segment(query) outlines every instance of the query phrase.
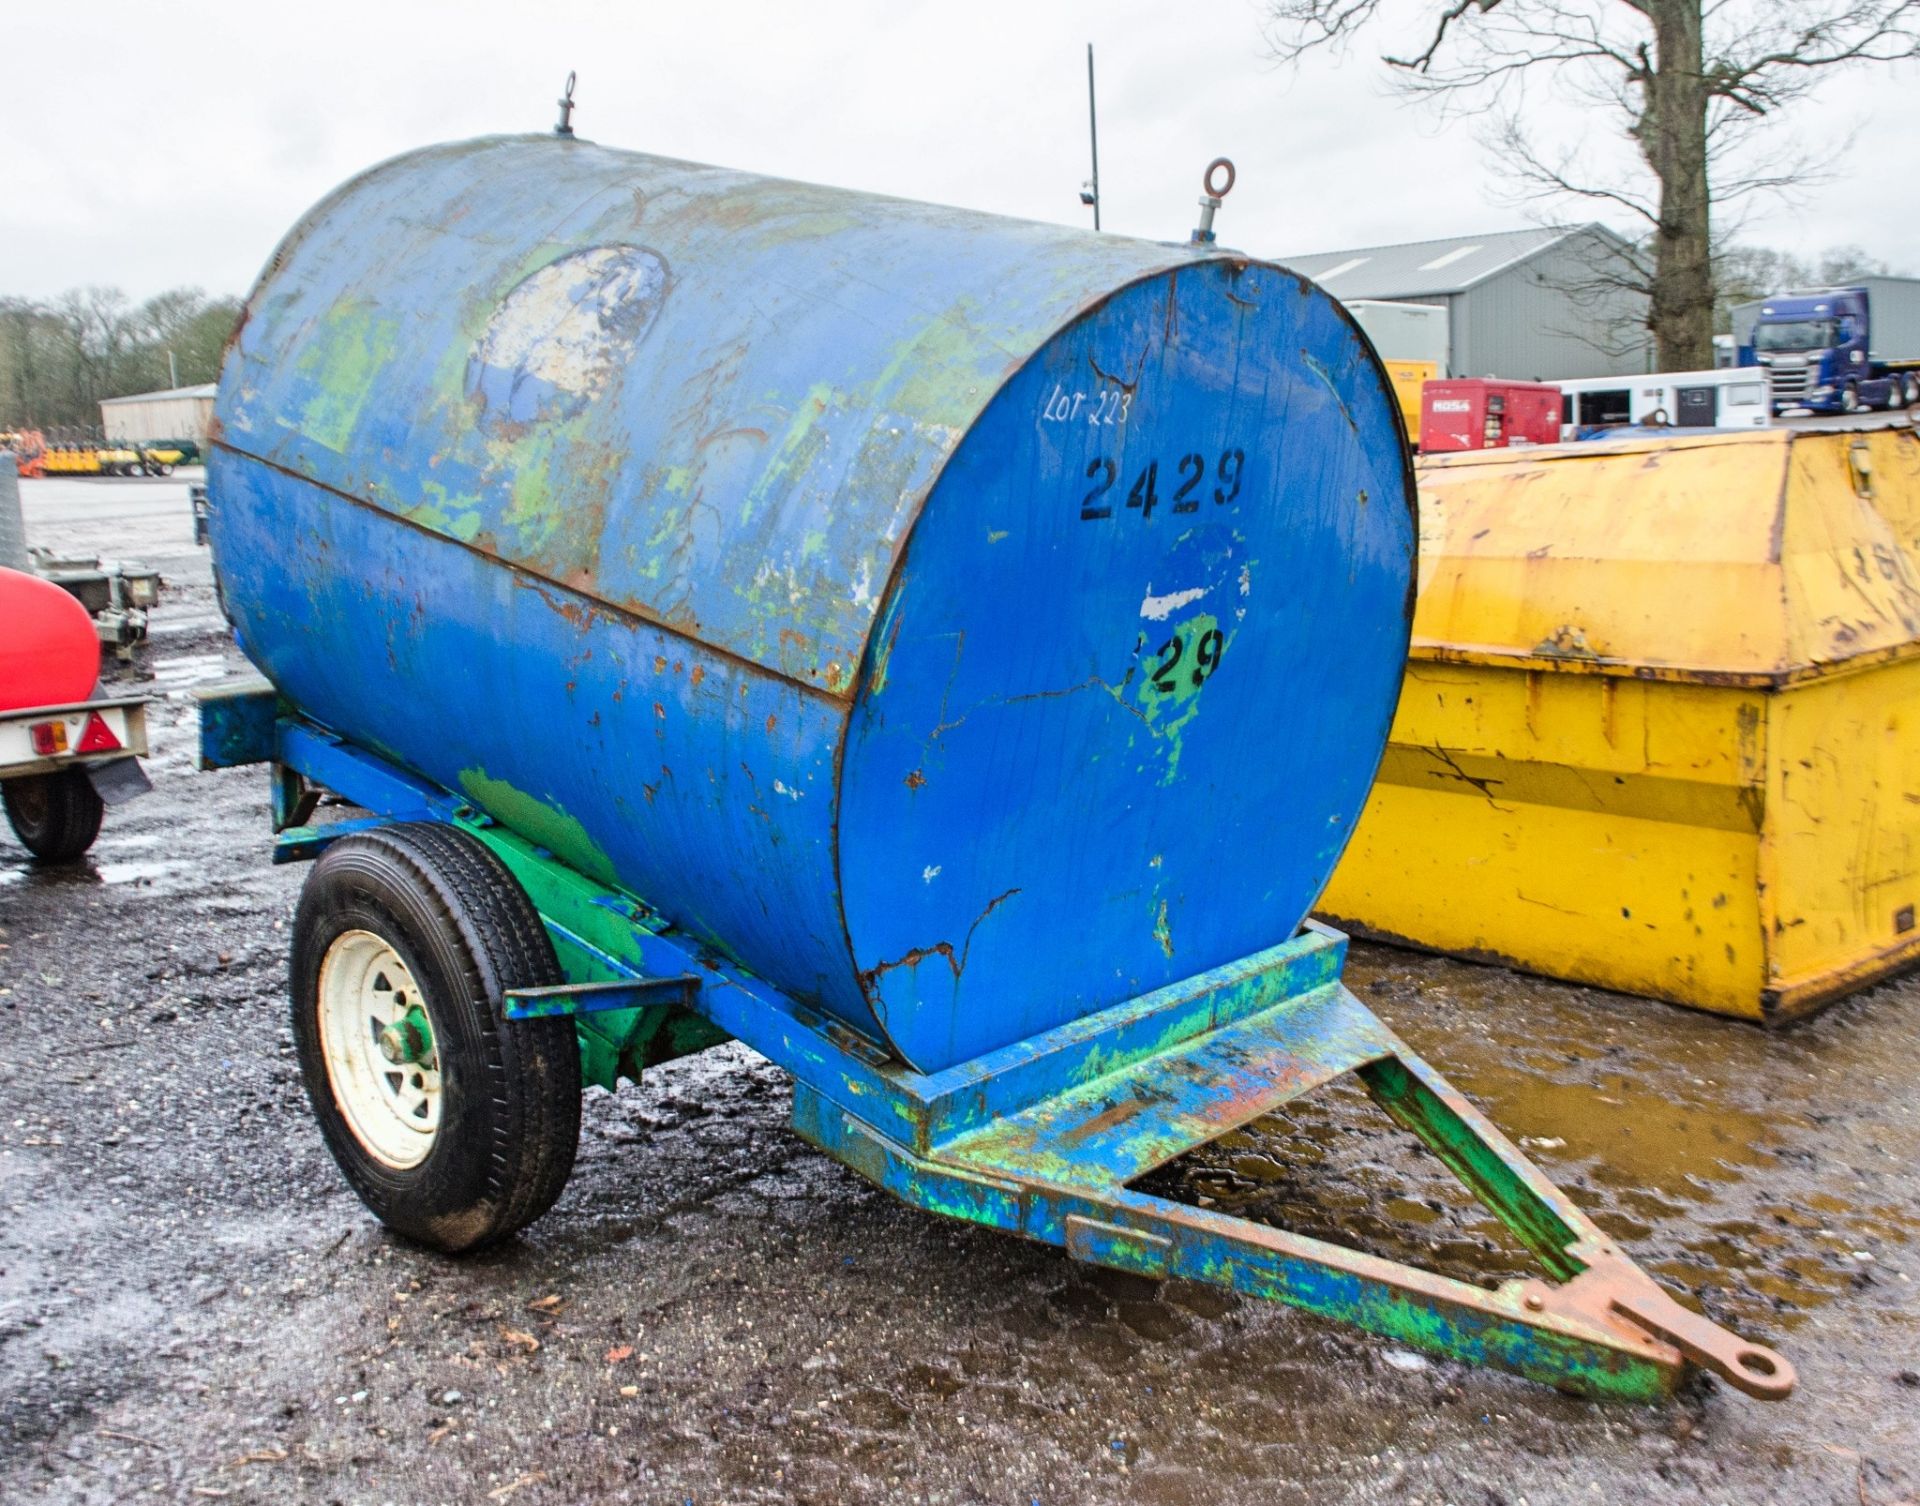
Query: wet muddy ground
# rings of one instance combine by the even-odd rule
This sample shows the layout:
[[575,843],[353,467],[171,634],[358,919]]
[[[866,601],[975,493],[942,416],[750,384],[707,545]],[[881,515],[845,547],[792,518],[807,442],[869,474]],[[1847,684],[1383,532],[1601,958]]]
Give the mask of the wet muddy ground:
[[[194,772],[191,686],[233,670],[178,481],[27,483],[33,541],[148,559],[169,581],[152,646],[125,680],[155,693],[153,795],[114,812],[88,863],[40,872],[0,838],[0,1501],[655,1502],[1378,1502],[1502,1506],[1552,1502],[1895,1503],[1920,1499],[1920,1113],[1920,982],[1895,982],[1781,1034],[1472,965],[1356,945],[1348,980],[1660,1277],[1799,1365],[1801,1392],[1766,1407],[1703,1380],[1663,1407],[1593,1406],[1505,1376],[1425,1359],[1273,1305],[1079,1269],[1054,1252],[907,1210],[807,1149],[786,1130],[787,1082],[741,1047],[727,1047],[588,1100],[579,1169],[555,1212],[509,1247],[455,1264],[388,1238],[345,1190],[308,1118],[284,1021],[285,935],[302,872],[269,866],[265,774]],[[1335,1091],[1161,1174],[1182,1194],[1487,1281],[1523,1266],[1498,1229],[1358,1096]]]

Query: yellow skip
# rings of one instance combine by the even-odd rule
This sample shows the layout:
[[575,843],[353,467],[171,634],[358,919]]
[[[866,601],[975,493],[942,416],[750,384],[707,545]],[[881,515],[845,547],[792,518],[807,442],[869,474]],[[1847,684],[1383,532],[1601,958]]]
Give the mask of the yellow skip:
[[1920,440],[1906,428],[1664,437],[1430,458],[1420,463],[1421,568],[1411,656],[1389,748],[1356,835],[1320,904],[1334,922],[1440,950],[1507,961],[1528,970],[1756,1019],[1790,1017],[1920,957]]

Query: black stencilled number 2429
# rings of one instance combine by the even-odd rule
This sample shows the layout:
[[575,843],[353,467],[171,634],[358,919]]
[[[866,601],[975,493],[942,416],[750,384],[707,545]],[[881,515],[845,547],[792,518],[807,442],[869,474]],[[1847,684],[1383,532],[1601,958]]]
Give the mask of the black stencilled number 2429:
[[[1245,451],[1235,446],[1222,452],[1211,469],[1202,453],[1185,453],[1173,467],[1179,483],[1168,499],[1175,514],[1197,513],[1207,492],[1202,488],[1210,472],[1216,484],[1210,489],[1213,502],[1218,505],[1234,504],[1241,492]],[[1115,511],[1105,495],[1114,488],[1121,474],[1115,459],[1102,456],[1088,461],[1084,475],[1091,485],[1081,498],[1080,515],[1083,521],[1109,520]],[[1147,521],[1164,500],[1159,492],[1159,460],[1153,458],[1136,473],[1126,496],[1126,507]]]

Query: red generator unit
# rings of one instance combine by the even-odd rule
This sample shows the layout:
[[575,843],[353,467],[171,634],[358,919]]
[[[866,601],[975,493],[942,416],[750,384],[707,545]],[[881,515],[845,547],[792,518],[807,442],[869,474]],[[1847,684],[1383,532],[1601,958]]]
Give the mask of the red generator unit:
[[1420,447],[1424,453],[1461,451],[1556,443],[1560,440],[1563,396],[1559,387],[1540,383],[1477,378],[1432,380],[1423,384]]

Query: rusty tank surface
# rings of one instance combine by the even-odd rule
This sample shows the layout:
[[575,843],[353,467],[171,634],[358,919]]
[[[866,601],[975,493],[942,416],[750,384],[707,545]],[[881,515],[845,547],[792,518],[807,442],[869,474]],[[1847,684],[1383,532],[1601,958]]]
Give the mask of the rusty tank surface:
[[1333,299],[1283,269],[1201,247],[1162,245],[766,178],[549,137],[494,137],[406,154],[349,181],[290,232],[254,291],[222,376],[210,468],[212,546],[245,650],[311,719],[449,789],[582,872],[642,894],[676,927],[932,1071],[1292,936],[1354,827],[1392,714],[1409,627],[1415,535],[1412,488],[1389,384],[1365,341]]

